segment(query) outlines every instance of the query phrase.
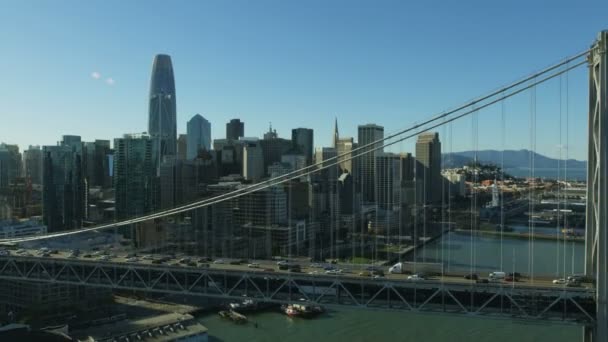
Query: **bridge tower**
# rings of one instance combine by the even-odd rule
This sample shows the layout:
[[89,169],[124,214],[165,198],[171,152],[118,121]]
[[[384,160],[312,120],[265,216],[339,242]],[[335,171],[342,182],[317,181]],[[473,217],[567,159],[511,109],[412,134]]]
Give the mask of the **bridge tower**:
[[588,58],[589,66],[589,99],[587,193],[585,255],[585,274],[594,277],[596,281],[596,297],[597,307],[595,327],[585,327],[584,332],[584,342],[591,342],[608,341],[608,241],[608,95],[608,30],[599,33],[597,41],[593,44]]

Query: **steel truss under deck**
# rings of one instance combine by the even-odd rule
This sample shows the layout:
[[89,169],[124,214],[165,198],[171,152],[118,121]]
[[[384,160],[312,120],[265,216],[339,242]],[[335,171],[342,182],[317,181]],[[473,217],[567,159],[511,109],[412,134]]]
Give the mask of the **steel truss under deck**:
[[4,256],[0,258],[0,279],[23,280],[102,287],[117,289],[145,291],[241,300],[245,297],[272,303],[288,303],[304,299],[323,305],[337,305],[361,308],[373,308],[419,312],[463,314],[467,316],[546,321],[554,323],[595,325],[595,290],[585,288],[561,288],[498,284],[453,283],[434,281],[413,282],[400,280],[355,278],[355,277],[255,271],[239,271],[157,265],[140,265],[134,264],[30,257]]

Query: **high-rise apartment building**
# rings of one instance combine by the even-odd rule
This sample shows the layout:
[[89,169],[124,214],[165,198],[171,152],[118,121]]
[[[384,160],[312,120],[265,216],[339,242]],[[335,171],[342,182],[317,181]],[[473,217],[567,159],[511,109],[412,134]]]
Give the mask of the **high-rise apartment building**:
[[416,169],[415,173],[416,181],[416,192],[417,202],[421,204],[429,204],[441,202],[442,190],[441,161],[441,144],[439,140],[439,134],[435,132],[426,132],[419,135],[416,144]]
[[17,178],[21,176],[21,168],[22,164],[21,160],[22,158],[17,145],[11,145],[2,143],[0,146],[0,190],[4,190],[8,189],[9,185]]
[[321,172],[327,180],[332,181],[336,181],[338,177],[339,173],[339,169],[337,165],[331,165],[335,163],[335,160],[328,160],[337,156],[336,148],[330,147],[324,147],[322,148],[317,148],[315,154],[315,163],[319,169],[325,167]]
[[262,146],[264,161],[264,172],[267,174],[268,167],[275,163],[280,162],[283,155],[285,155],[292,147],[292,143],[290,140],[279,138],[277,132],[271,128],[268,132],[264,134],[264,139],[259,141],[261,148]]
[[300,153],[301,153],[306,157],[306,161],[307,165],[311,165],[313,160],[314,147],[314,143],[313,130],[308,128],[296,128],[292,130],[292,141],[293,147],[298,149]]
[[154,182],[156,178],[155,169],[153,165],[153,142],[152,137],[146,134],[127,134],[120,138],[114,139],[114,168],[113,177],[115,192],[115,214],[117,219],[122,219],[142,215],[150,212],[157,207]]
[[196,114],[187,122],[187,159],[192,160],[198,155],[199,150],[203,149],[207,151],[211,150],[211,123],[199,114]]
[[265,172],[264,167],[264,157],[263,150],[259,142],[260,141],[246,141],[243,145],[243,167],[242,176],[247,180],[255,182],[259,181],[263,177]]
[[43,146],[43,222],[47,225],[49,233],[69,229],[80,228],[86,215],[87,201],[87,188],[85,172],[85,163],[83,155],[83,146],[79,136],[70,136],[66,135],[57,146]]
[[185,134],[180,134],[178,135],[177,144],[177,159],[180,160],[186,160],[187,158],[187,135]]
[[190,201],[196,199],[197,181],[197,164],[192,160],[181,160],[173,158],[167,158],[161,165],[161,175],[160,179],[161,191],[161,208],[172,208]]
[[28,149],[24,151],[23,159],[24,161],[24,170],[25,172],[24,176],[30,180],[34,184],[42,185],[42,151],[40,146],[32,146],[30,145]]
[[152,142],[152,154],[153,166],[156,171],[156,175],[159,176],[160,170],[160,164],[164,156],[171,156],[176,155],[177,132],[176,125],[176,96],[173,67],[172,68],[171,56],[160,54],[154,57],[150,84],[149,103],[148,133]]
[[86,165],[86,173],[87,183],[89,187],[97,187],[108,188],[112,187],[109,157],[111,155],[110,140],[96,140],[93,142],[85,142],[84,145],[85,150],[84,153]]
[[[362,201],[370,203],[375,201],[376,184],[375,181],[375,160],[377,155],[383,152],[383,148],[379,148],[378,150],[361,155],[358,159],[358,170],[356,174],[356,180],[361,188]],[[358,126],[358,145],[361,150],[357,153],[362,153],[374,150],[383,144],[379,143],[374,144],[374,142],[383,139],[384,135],[384,127],[373,124],[367,124]]]
[[415,159],[411,153],[403,153],[398,157],[400,158],[399,165],[400,173],[399,177],[400,181],[400,202],[403,206],[404,204],[411,205],[415,203]]
[[391,210],[395,205],[399,203],[400,188],[400,184],[399,180],[400,176],[400,156],[392,153],[381,153],[376,156],[375,165],[376,169],[375,174],[376,191],[375,195],[377,204],[380,209]]
[[241,122],[240,119],[234,119],[230,120],[226,125],[226,139],[231,140],[237,140],[241,137],[244,137],[244,122]]
[[336,145],[337,155],[341,157],[338,158],[339,164],[340,172],[346,172],[352,174],[353,172],[353,164],[354,160],[350,158],[352,158],[352,151],[355,147],[354,141],[352,137],[348,137],[344,138],[339,138]]

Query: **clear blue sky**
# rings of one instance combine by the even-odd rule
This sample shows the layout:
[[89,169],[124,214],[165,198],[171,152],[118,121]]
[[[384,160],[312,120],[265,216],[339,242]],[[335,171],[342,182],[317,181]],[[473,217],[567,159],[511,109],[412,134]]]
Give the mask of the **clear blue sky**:
[[[261,136],[271,121],[281,137],[289,137],[291,127],[314,127],[316,146],[329,145],[334,117],[338,117],[341,135],[356,135],[356,125],[373,121],[393,131],[472,98],[587,48],[601,29],[608,29],[608,1],[440,1],[183,1],[18,1],[2,1],[0,12],[0,141],[19,144],[22,149],[29,144],[52,145],[64,134],[80,134],[85,140],[106,139],[147,130],[147,98],[152,58],[157,53],[169,53],[173,59],[177,89],[178,133],[185,133],[185,123],[194,113],[200,113],[211,122],[214,139],[224,137],[226,121],[237,116],[245,122],[246,136]],[[570,157],[586,159],[585,138],[587,94],[586,69],[582,68],[570,75]],[[556,113],[557,85],[539,91],[537,150],[554,156],[558,140],[550,118],[546,126],[540,120]],[[507,106],[508,148],[529,147],[528,111],[529,94]],[[500,148],[498,117],[494,110],[480,114],[479,148]],[[471,149],[473,142],[466,134],[471,120],[455,126],[452,150]],[[409,143],[398,148],[410,149]]]

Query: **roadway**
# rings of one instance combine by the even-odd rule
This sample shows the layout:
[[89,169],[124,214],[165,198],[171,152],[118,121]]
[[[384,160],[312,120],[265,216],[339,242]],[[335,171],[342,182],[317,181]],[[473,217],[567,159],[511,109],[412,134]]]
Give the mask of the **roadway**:
[[[56,250],[51,253],[44,253],[36,249],[20,249],[9,251],[12,256],[21,257],[35,257],[52,260],[66,260],[113,265],[111,264],[146,266],[158,267],[159,266],[192,269],[208,268],[209,270],[257,273],[257,272],[319,276],[327,277],[331,276],[350,279],[367,279],[399,281],[423,283],[443,283],[447,284],[484,286],[501,285],[516,288],[547,288],[555,290],[564,289],[571,291],[579,289],[584,291],[592,288],[591,284],[584,283],[579,287],[570,287],[565,284],[553,284],[553,278],[547,277],[535,277],[531,279],[523,276],[517,281],[513,282],[509,281],[493,282],[486,284],[478,283],[474,280],[464,279],[464,273],[453,273],[434,276],[421,280],[408,280],[408,274],[388,274],[388,267],[381,268],[385,275],[374,277],[365,271],[372,265],[348,264],[315,263],[303,258],[290,258],[289,263],[300,265],[301,271],[295,272],[280,269],[276,260],[253,260],[248,262],[255,263],[257,267],[250,267],[248,263],[236,263],[242,259],[226,258],[217,258],[209,262],[200,262],[204,257],[179,254],[173,256],[149,254],[139,254],[135,256],[130,253],[113,254],[109,252],[104,253],[100,251],[94,252],[83,251],[77,257],[71,251],[61,250]],[[324,268],[333,268],[335,273],[328,273]],[[163,257],[168,260],[160,262]],[[480,279],[484,276],[479,274]]]

